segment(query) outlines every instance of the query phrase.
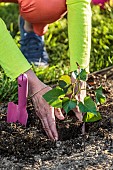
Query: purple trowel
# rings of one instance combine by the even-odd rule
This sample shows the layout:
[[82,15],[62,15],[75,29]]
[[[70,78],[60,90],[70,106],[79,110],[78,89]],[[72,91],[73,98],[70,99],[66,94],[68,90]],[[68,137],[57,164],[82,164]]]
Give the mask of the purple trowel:
[[9,102],[8,104],[7,117],[7,121],[8,123],[17,122],[17,121],[23,125],[27,126],[26,125],[28,117],[28,114],[26,108],[27,102],[28,88],[28,84],[27,75],[25,74],[23,74],[19,76],[18,79],[18,105],[12,102]]

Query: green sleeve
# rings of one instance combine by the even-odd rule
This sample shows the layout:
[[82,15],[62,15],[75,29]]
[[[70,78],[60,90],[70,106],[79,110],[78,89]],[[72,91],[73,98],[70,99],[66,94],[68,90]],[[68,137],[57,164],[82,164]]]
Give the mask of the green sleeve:
[[0,64],[4,70],[6,74],[6,75],[12,79],[14,79],[18,77],[18,76],[31,68],[31,66],[25,58],[21,52],[12,38],[9,33],[2,19],[0,17]]
[[89,71],[90,52],[91,44],[91,13],[90,0],[66,0],[68,15],[68,29],[69,43],[70,61],[71,71],[73,71],[77,69],[76,61],[80,66],[82,68],[86,68],[87,71]]

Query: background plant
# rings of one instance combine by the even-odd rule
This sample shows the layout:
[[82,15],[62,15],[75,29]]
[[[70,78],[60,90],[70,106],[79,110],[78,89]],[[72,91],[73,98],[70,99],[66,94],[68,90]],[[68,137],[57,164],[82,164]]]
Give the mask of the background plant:
[[87,89],[82,89],[82,83],[87,81],[87,71],[86,73],[85,69],[80,69],[79,65],[78,68],[78,69],[73,72],[75,78],[75,82],[71,82],[71,78],[67,75],[64,75],[60,78],[57,86],[43,95],[44,99],[52,106],[55,108],[63,108],[66,114],[67,114],[74,109],[74,108],[79,107],[79,109],[83,115],[83,121],[86,122],[93,122],[101,119],[101,116],[98,110],[97,109],[97,104],[102,104],[107,100],[102,92],[102,88],[101,86],[96,89],[95,90],[95,101],[88,95],[85,97],[83,102],[80,101],[77,96],[81,93],[82,90],[86,90]]
[[12,101],[12,100],[16,102],[17,100],[17,81],[12,81],[5,75],[3,71],[1,71],[0,74],[0,103],[3,102]]
[[97,6],[93,6],[92,11],[92,45],[91,52],[90,67],[90,71],[92,72],[112,65],[113,61],[113,26],[113,8],[111,8],[108,6],[106,10],[102,10]]

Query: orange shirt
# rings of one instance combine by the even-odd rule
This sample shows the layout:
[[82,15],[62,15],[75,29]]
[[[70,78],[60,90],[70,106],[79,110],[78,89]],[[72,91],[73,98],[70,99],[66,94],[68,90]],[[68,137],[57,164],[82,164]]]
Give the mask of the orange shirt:
[[45,33],[47,28],[47,24],[49,24],[57,20],[63,16],[67,10],[66,7],[66,1],[64,0],[49,0],[49,2],[46,0],[18,0],[19,5],[20,9],[20,13],[24,19],[33,24],[34,31],[39,35],[41,35]]

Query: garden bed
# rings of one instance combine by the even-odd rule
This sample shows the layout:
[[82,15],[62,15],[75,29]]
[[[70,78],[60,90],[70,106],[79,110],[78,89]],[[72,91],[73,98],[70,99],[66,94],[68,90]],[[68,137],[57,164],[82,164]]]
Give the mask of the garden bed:
[[18,124],[10,124],[6,123],[6,117],[7,103],[1,103],[0,108],[0,161],[0,170],[11,170],[9,169],[18,170],[39,170],[37,169],[44,170],[85,170],[97,170],[95,169],[104,170],[113,170],[113,110],[113,77],[110,70],[107,76],[107,71],[103,72],[100,72],[100,74],[95,73],[94,81],[95,87],[101,83],[104,89],[104,94],[106,95],[107,101],[104,105],[98,107],[102,116],[102,120],[94,123],[86,123],[86,134],[84,137],[82,134],[82,125],[71,112],[67,120],[63,121],[57,121],[57,127],[59,134],[59,140],[55,143],[50,141],[47,137],[45,133],[39,120],[35,114],[31,101],[28,101],[28,110],[29,116],[27,126],[26,128]]

